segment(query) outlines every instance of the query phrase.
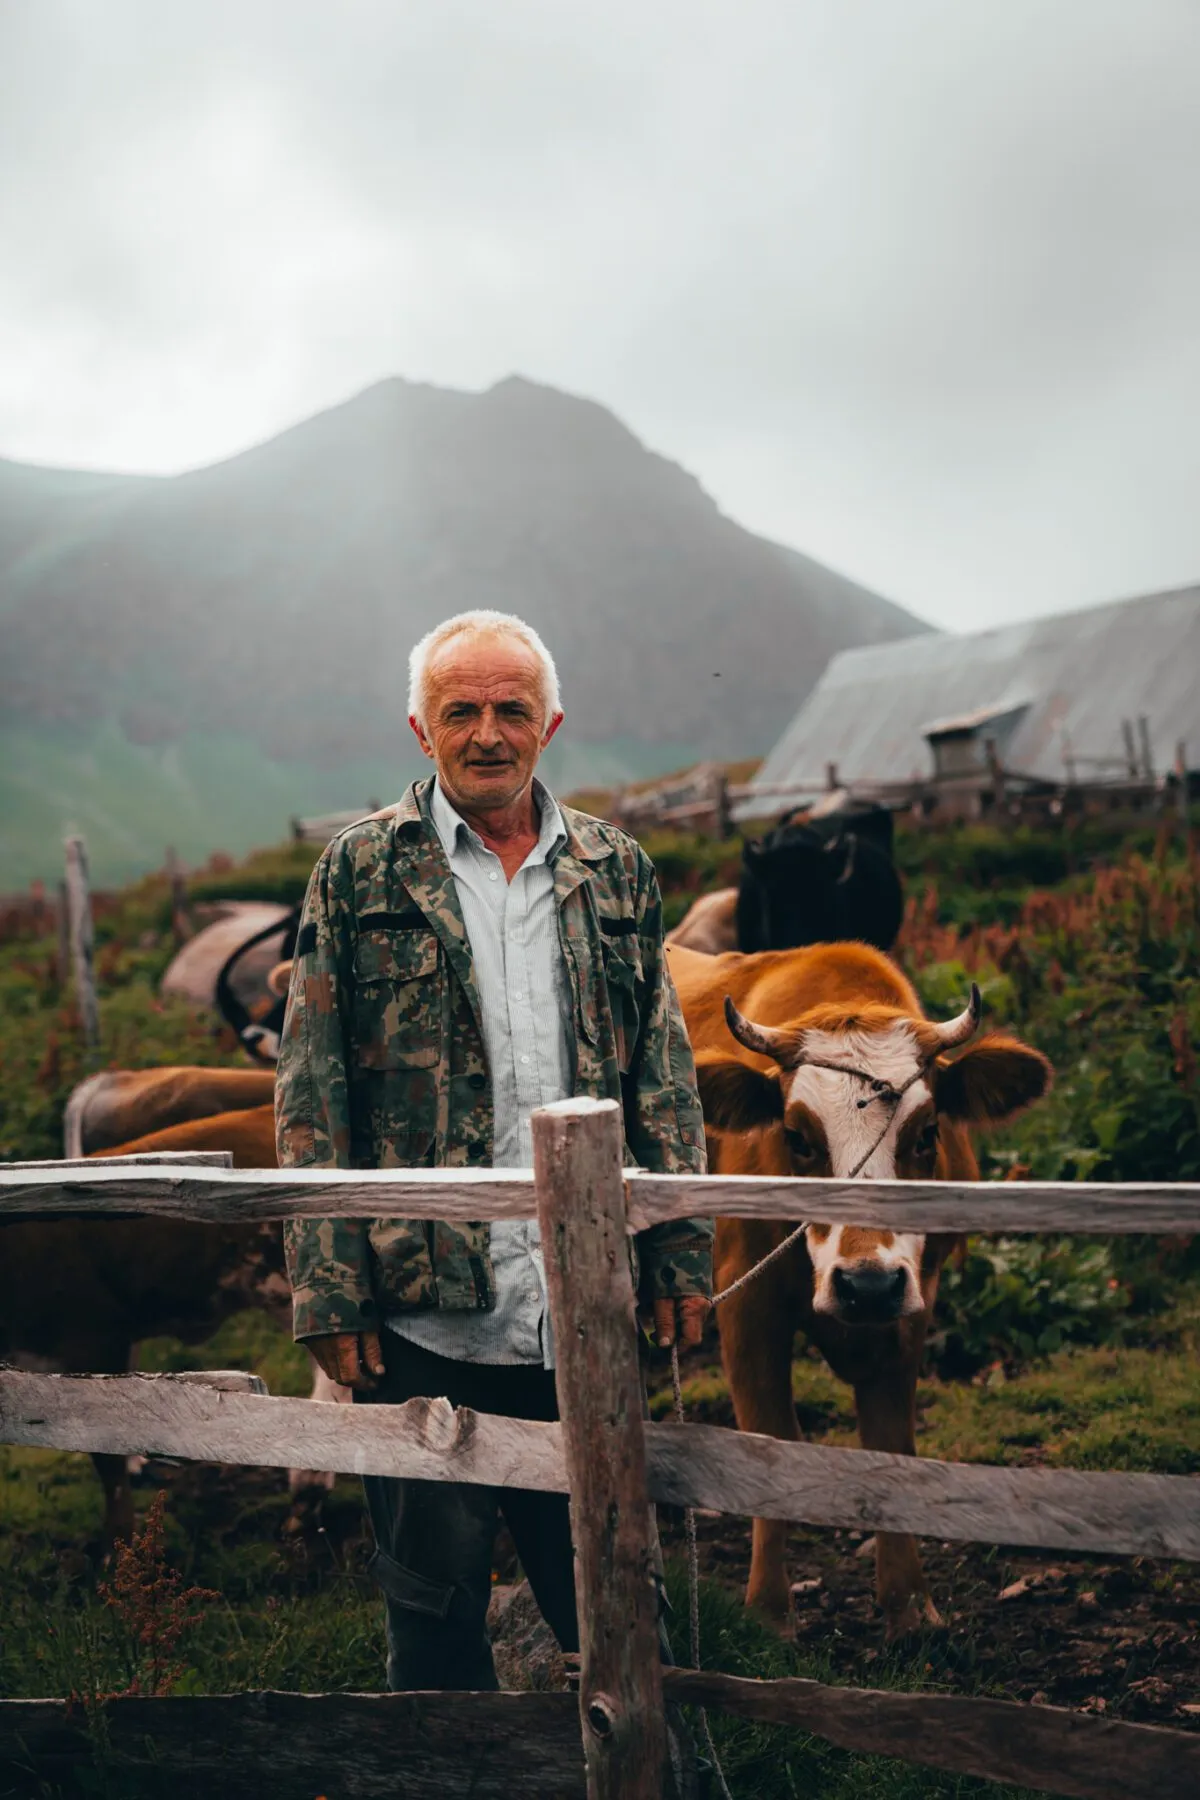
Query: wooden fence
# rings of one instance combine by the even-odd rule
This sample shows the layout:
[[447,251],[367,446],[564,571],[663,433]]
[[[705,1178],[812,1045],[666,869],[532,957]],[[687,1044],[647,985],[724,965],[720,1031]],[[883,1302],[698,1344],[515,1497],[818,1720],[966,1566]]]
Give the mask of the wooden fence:
[[807,780],[796,776],[786,783],[729,782],[719,764],[708,763],[654,786],[613,791],[608,805],[612,820],[635,835],[660,828],[685,829],[724,839],[737,825],[776,816],[792,808],[810,807],[826,796],[838,794],[842,804],[881,805],[911,818],[915,823],[984,818],[1000,825],[1060,823],[1063,819],[1116,813],[1126,816],[1174,814],[1187,826],[1191,777],[1182,766],[1168,778],[1125,773],[1052,782],[993,764],[967,776],[932,775],[901,780],[863,777],[843,784],[835,763]]
[[[708,1426],[643,1423],[626,1233],[693,1213],[890,1225],[901,1230],[1198,1232],[1200,1185],[902,1183],[623,1173],[619,1109],[611,1102],[567,1101],[534,1116],[535,1174],[486,1170],[254,1171],[176,1165],[0,1166],[0,1221],[141,1213],[219,1222],[315,1215],[540,1220],[557,1351],[561,1425],[509,1420],[422,1398],[394,1408],[346,1408],[267,1396],[253,1377],[66,1377],[0,1370],[0,1441],[84,1451],[129,1452],[538,1488],[570,1493],[582,1642],[580,1694],[239,1695],[110,1701],[102,1708],[105,1752],[136,1770],[166,1764],[173,1794],[274,1795],[524,1795],[646,1800],[661,1793],[665,1701],[708,1704],[756,1721],[805,1728],[847,1748],[1089,1800],[1182,1800],[1200,1791],[1200,1735],[996,1700],[832,1687],[806,1680],[756,1681],[658,1664],[649,1564],[652,1502],[952,1539],[1200,1560],[1200,1479],[958,1464],[775,1440]],[[96,1720],[61,1700],[0,1701],[0,1765],[58,1781],[85,1757]]]

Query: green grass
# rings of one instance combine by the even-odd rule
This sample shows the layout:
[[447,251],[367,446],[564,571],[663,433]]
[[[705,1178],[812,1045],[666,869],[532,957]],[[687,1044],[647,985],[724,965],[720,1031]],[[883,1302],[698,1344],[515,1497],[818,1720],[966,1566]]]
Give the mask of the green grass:
[[[942,1381],[926,1372],[918,1390],[918,1453],[943,1460],[1137,1472],[1200,1473],[1200,1287],[1197,1283],[1158,1321],[1155,1347],[1068,1347],[1032,1362],[1010,1377],[999,1364],[970,1382]],[[830,1445],[854,1445],[857,1439],[852,1393],[815,1354],[801,1354],[793,1364],[793,1391],[804,1433]],[[732,1424],[732,1408],[723,1374],[715,1361],[683,1383],[689,1418]],[[651,1397],[651,1413],[657,1419],[671,1415],[670,1387],[662,1386]]]
[[[221,1597],[187,1639],[183,1693],[217,1693],[270,1687],[306,1691],[372,1691],[382,1687],[384,1654],[380,1603],[364,1569],[368,1546],[356,1482],[343,1480],[329,1501],[325,1534],[297,1541],[285,1532],[288,1504],[281,1475],[192,1469],[170,1482],[169,1554],[188,1579],[218,1590]],[[1067,1348],[1004,1379],[996,1369],[971,1384],[926,1380],[921,1389],[920,1453],[943,1458],[1070,1467],[1196,1472],[1200,1463],[1200,1301],[1199,1292],[1160,1320],[1162,1348]],[[0,1693],[15,1696],[115,1691],[129,1678],[132,1648],[97,1595],[93,1555],[100,1527],[100,1492],[85,1457],[3,1446],[0,1459]],[[911,1800],[921,1796],[981,1796],[1015,1792],[878,1758],[854,1757],[807,1735],[713,1715],[714,1731],[734,1794],[782,1800],[818,1794],[837,1800]],[[742,1607],[739,1594],[708,1580],[702,1588],[703,1664],[735,1674],[839,1679],[819,1651],[783,1642]],[[188,1351],[165,1339],[143,1347],[143,1367],[236,1366],[256,1368],[277,1392],[305,1392],[307,1360],[269,1320],[249,1313],[228,1322],[207,1346]],[[852,1396],[818,1359],[801,1354],[794,1365],[794,1391],[806,1434],[831,1445],[855,1442]],[[908,1653],[879,1656],[866,1679],[874,1686],[939,1690],[936,1662]],[[729,1420],[728,1395],[716,1361],[692,1373],[684,1390],[691,1417]],[[683,1652],[687,1613],[684,1569],[672,1561],[667,1569],[679,1653]],[[960,1670],[953,1691],[973,1691]],[[668,1397],[658,1393],[651,1410],[663,1413]]]
[[[864,1800],[964,1800],[968,1797],[1015,1800],[1026,1791],[910,1765],[893,1758],[851,1754],[805,1732],[742,1720],[714,1709],[709,1715],[713,1739],[736,1800]],[[800,1650],[780,1639],[744,1608],[738,1598],[710,1580],[700,1586],[700,1629],[703,1666],[758,1679],[800,1678],[827,1682],[835,1679],[828,1663],[810,1650]],[[938,1685],[919,1658],[881,1659],[872,1680],[875,1687],[899,1691],[937,1691]],[[674,1559],[666,1564],[668,1594],[676,1621],[687,1620],[686,1569]],[[678,1624],[676,1654],[682,1653],[684,1625]]]
[[[900,837],[900,862],[929,897],[905,931],[912,965],[934,1014],[959,1006],[972,976],[984,986],[991,1022],[1016,1030],[1049,1053],[1059,1074],[1053,1096],[986,1145],[988,1173],[1023,1165],[1040,1178],[1200,1179],[1200,1092],[1193,1048],[1200,1030],[1200,889],[1176,852],[1093,872],[1122,848],[1098,829],[1069,837],[972,831]],[[1195,1248],[1148,1240],[980,1240],[962,1270],[946,1274],[943,1307],[919,1398],[919,1449],[929,1457],[997,1463],[1200,1474],[1200,1259]],[[324,1533],[300,1538],[287,1531],[288,1502],[281,1475],[188,1468],[169,1478],[169,1550],[179,1569],[222,1596],[188,1638],[182,1691],[373,1689],[383,1682],[381,1605],[365,1574],[367,1541],[356,1483],[341,1481],[327,1505]],[[113,1690],[127,1681],[132,1651],[95,1589],[101,1494],[85,1458],[0,1446],[0,1692],[11,1696]],[[0,1159],[60,1155],[62,1106],[86,1070],[70,994],[57,981],[53,936],[16,926],[0,947]],[[239,1061],[212,1021],[156,994],[172,949],[165,881],[151,876],[101,908],[96,925],[104,1063],[121,1066]],[[802,1734],[773,1731],[725,1718],[715,1724],[735,1794],[885,1800],[998,1792],[886,1760],[850,1757]],[[257,1369],[276,1393],[308,1392],[308,1358],[262,1316],[243,1314],[200,1348],[161,1339],[140,1347],[144,1369],[235,1366]],[[831,1676],[819,1650],[780,1643],[725,1588],[706,1583],[702,1601],[705,1664],[751,1675]],[[188,883],[194,903],[232,895],[293,902],[303,892],[317,847],[285,844],[255,854],[237,869],[216,857]],[[735,878],[740,847],[671,835],[651,843],[672,921],[696,893]],[[856,1442],[852,1396],[815,1357],[798,1357],[793,1384],[804,1434],[832,1445]],[[689,1371],[690,1416],[729,1423],[729,1397],[717,1362]],[[936,1660],[880,1654],[858,1680],[909,1687],[937,1683]],[[991,1678],[1007,1679],[1008,1637],[994,1644]],[[668,1569],[679,1621],[686,1619],[679,1568]],[[122,1788],[87,1789],[125,1800]]]
[[[355,1534],[356,1488],[346,1481],[333,1496],[330,1550],[290,1554],[277,1536],[286,1508],[282,1491],[264,1493],[214,1530],[210,1482],[173,1497],[168,1517],[170,1554],[189,1580],[211,1586],[222,1595],[185,1639],[186,1671],[175,1691],[196,1694],[278,1689],[301,1691],[378,1691],[382,1686],[384,1650],[380,1601],[362,1571],[364,1544]],[[100,1523],[99,1492],[83,1458],[58,1453],[0,1448],[0,1601],[6,1626],[0,1641],[0,1692],[8,1697],[105,1693],[123,1689],[136,1663],[136,1650],[97,1594],[93,1568],[77,1546],[95,1538]],[[1015,1791],[917,1770],[889,1759],[853,1757],[803,1732],[763,1727],[714,1713],[713,1730],[733,1793],[771,1800],[818,1794],[843,1800],[910,1800],[917,1796],[1009,1795]],[[700,1592],[704,1666],[757,1677],[798,1676],[828,1681],[832,1672],[825,1659],[782,1642],[725,1590],[706,1580]],[[879,1664],[876,1685],[909,1689],[936,1687],[918,1661]],[[681,1655],[687,1615],[685,1571],[673,1560],[666,1571]],[[104,1786],[104,1758],[81,1775],[101,1786],[44,1790],[47,1797],[99,1791],[116,1799],[126,1788]]]

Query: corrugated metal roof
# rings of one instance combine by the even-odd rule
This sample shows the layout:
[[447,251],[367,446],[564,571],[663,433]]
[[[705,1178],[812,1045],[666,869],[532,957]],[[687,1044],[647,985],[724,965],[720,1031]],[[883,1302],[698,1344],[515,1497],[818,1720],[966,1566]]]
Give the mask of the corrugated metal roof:
[[1007,767],[1052,781],[1065,778],[1065,753],[1078,759],[1080,777],[1087,775],[1090,759],[1123,759],[1122,721],[1147,716],[1155,771],[1172,767],[1177,740],[1187,740],[1189,766],[1200,767],[1200,586],[970,634],[925,636],[843,652],[835,658],[757,774],[758,783],[815,782],[832,761],[842,782],[923,779],[933,770],[926,733],[932,720],[1004,714],[1025,707],[1004,750]]

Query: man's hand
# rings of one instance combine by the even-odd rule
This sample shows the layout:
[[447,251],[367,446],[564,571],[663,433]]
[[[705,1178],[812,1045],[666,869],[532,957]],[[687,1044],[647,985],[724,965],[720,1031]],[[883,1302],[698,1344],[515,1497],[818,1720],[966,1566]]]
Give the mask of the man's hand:
[[333,1381],[350,1388],[365,1391],[374,1387],[385,1372],[379,1333],[374,1332],[323,1335],[306,1339],[307,1347],[325,1374]]
[[677,1299],[669,1298],[654,1300],[652,1318],[644,1318],[644,1322],[653,1330],[658,1348],[670,1348],[678,1340],[679,1349],[686,1350],[700,1344],[711,1307],[711,1301],[706,1296],[689,1296]]

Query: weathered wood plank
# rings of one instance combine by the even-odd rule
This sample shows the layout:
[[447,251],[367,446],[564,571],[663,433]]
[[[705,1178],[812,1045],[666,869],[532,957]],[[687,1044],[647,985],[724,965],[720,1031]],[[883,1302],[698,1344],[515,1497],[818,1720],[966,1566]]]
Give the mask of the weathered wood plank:
[[621,1110],[615,1102],[582,1099],[559,1102],[535,1113],[533,1131],[538,1211],[555,1345],[557,1394],[569,1488],[581,1659],[579,1698],[589,1800],[657,1800],[661,1798],[666,1747],[652,1549],[652,1524],[647,1492],[642,1407],[632,1280],[626,1242]]
[[415,1399],[396,1407],[352,1408],[328,1402],[227,1391],[140,1375],[58,1376],[0,1368],[0,1442],[115,1454],[161,1454],[214,1463],[321,1468],[343,1473],[388,1475],[568,1491],[559,1426],[453,1409],[445,1399]]
[[[661,1175],[630,1171],[624,1176],[629,1196],[628,1227],[632,1232],[690,1214],[880,1225],[898,1230],[1115,1234],[1200,1233],[1200,1184],[992,1183],[837,1181],[831,1179]],[[536,1215],[535,1187],[529,1171],[484,1169],[348,1170],[317,1169],[188,1171],[185,1162],[169,1172],[124,1166],[107,1159],[88,1164],[86,1175],[65,1164],[0,1166],[0,1219],[46,1214],[87,1216],[136,1211],[200,1221],[245,1223],[295,1216],[409,1216],[461,1222],[480,1219],[528,1219]]]
[[1163,1234],[1200,1232],[1200,1184],[1162,1183],[945,1182],[849,1180],[711,1175],[698,1180],[693,1176],[635,1173],[628,1176],[630,1230],[639,1231],[656,1223],[700,1213],[710,1217],[765,1218],[885,1227],[898,1230],[1003,1233]]
[[530,1172],[483,1169],[333,1170],[324,1168],[187,1170],[182,1164],[168,1173],[114,1165],[114,1159],[90,1162],[87,1174],[73,1170],[60,1176],[53,1167],[25,1170],[19,1165],[0,1165],[0,1220],[15,1216],[91,1216],[135,1212],[217,1223],[251,1223],[299,1216],[408,1216],[462,1222],[481,1219],[532,1219],[536,1212],[534,1184]]
[[663,1424],[649,1427],[647,1449],[650,1492],[655,1501],[815,1525],[906,1532],[933,1538],[1097,1552],[1200,1559],[1200,1477],[1018,1468],[913,1458],[890,1453],[784,1441],[712,1426]]
[[101,1732],[108,1745],[101,1764],[111,1776],[105,1792],[124,1791],[111,1784],[124,1772],[136,1779],[136,1793],[147,1800],[309,1800],[322,1793],[341,1800],[511,1800],[516,1793],[534,1800],[583,1800],[586,1788],[576,1697],[568,1693],[510,1693],[302,1694],[267,1692],[217,1696],[120,1699],[106,1702],[93,1735],[82,1707],[51,1699],[0,1701],[0,1772],[19,1793],[40,1794],[44,1782],[73,1795],[76,1769],[91,1770]]
[[[649,1424],[643,1427],[650,1499],[813,1525],[914,1532],[918,1536],[1111,1554],[1139,1554],[1200,1560],[1200,1477],[995,1467],[783,1441],[704,1425]],[[394,1408],[352,1409],[300,1399],[259,1397],[242,1372],[184,1377],[44,1375],[0,1368],[0,1441],[90,1452],[162,1454],[204,1461],[420,1477],[567,1492],[568,1482],[560,1426],[456,1410],[442,1400],[415,1400]],[[201,1388],[206,1380],[223,1388],[217,1397]]]
[[[481,1800],[507,1800],[516,1792],[535,1800],[582,1800],[585,1790],[576,1701],[572,1694],[296,1694],[270,1693],[109,1701],[101,1714],[111,1768],[138,1771],[138,1793],[180,1800],[220,1793],[224,1800],[309,1800],[320,1790],[347,1800],[431,1800],[471,1794]],[[805,1680],[756,1681],[714,1673],[668,1668],[662,1680],[668,1701],[711,1706],[763,1723],[812,1732],[844,1748],[1084,1800],[1189,1800],[1200,1788],[1200,1735],[996,1700],[833,1687]],[[11,1781],[68,1782],[77,1766],[91,1766],[95,1742],[82,1709],[57,1699],[0,1701],[0,1771]],[[140,1785],[157,1770],[162,1789]]]
[[[268,1396],[269,1391],[263,1378],[249,1371],[237,1369],[223,1370],[196,1370],[139,1374],[136,1378],[139,1383],[180,1384],[186,1386],[212,1389],[222,1393],[240,1393],[263,1397]],[[104,1377],[74,1379],[105,1379]]]
[[1191,1800],[1200,1790],[1200,1734],[1104,1719],[1054,1708],[994,1700],[835,1687],[798,1679],[758,1681],[714,1673],[666,1669],[664,1687],[668,1700],[716,1707],[759,1722],[805,1729],[856,1752],[890,1755],[912,1763],[1086,1800],[1130,1800],[1152,1794],[1156,1800]]

